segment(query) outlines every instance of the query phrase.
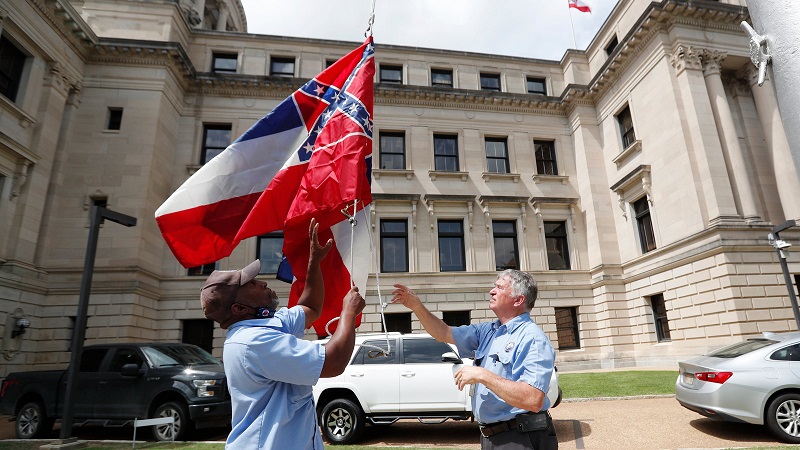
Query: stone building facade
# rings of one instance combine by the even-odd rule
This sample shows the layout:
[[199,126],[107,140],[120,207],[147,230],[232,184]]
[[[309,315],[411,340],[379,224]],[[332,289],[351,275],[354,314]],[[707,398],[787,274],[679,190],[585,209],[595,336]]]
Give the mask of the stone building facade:
[[[743,0],[621,0],[585,51],[570,50],[554,61],[377,44],[373,175],[374,211],[370,219],[376,257],[360,332],[381,331],[379,292],[385,301],[394,283],[409,284],[438,315],[455,324],[489,320],[488,291],[500,269],[512,266],[532,273],[540,283],[540,297],[532,314],[555,344],[560,369],[665,365],[745,336],[798,329],[777,255],[766,239],[772,226],[800,218],[800,178],[792,161],[770,82],[758,88],[740,22],[749,18]],[[107,222],[100,227],[88,316],[87,343],[121,340],[193,341],[220,355],[224,334],[201,316],[197,293],[208,270],[238,268],[260,255],[264,261],[264,278],[269,280],[281,236],[251,237],[218,264],[187,270],[179,265],[164,244],[153,218],[155,210],[191,174],[299,86],[360,43],[248,34],[245,15],[239,0],[0,0],[0,324],[3,328],[0,377],[13,370],[62,366],[68,361],[87,245],[90,206],[97,204],[139,219],[133,228]],[[384,310],[391,330],[419,331],[419,321],[404,309],[391,305]],[[285,299],[289,286],[275,280],[276,291]],[[787,242],[800,237],[791,228],[781,235]],[[792,272],[800,272],[796,257],[788,256]],[[26,318],[31,328],[15,326]]]

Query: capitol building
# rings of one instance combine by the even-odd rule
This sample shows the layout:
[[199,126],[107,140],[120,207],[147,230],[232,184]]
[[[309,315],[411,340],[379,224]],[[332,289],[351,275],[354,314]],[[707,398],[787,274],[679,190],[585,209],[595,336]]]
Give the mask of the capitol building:
[[[798,330],[779,257],[767,238],[773,227],[800,218],[800,180],[780,117],[774,85],[769,80],[760,88],[741,22],[750,20],[744,0],[620,0],[585,50],[567,50],[559,61],[382,44],[377,40],[376,57],[371,228],[375,252],[360,332],[383,331],[378,293],[386,301],[395,282],[410,286],[435,314],[453,326],[492,320],[487,295],[499,271],[512,267],[532,273],[541,293],[531,314],[555,346],[559,370],[631,367],[676,367],[678,361],[760,333]],[[221,356],[224,332],[202,316],[198,292],[210,270],[239,268],[260,257],[262,275],[286,302],[290,286],[274,279],[283,241],[280,232],[244,240],[229,257],[205,266],[184,269],[167,248],[154,219],[154,212],[184,181],[301,85],[360,44],[352,42],[251,34],[240,0],[0,0],[0,279],[0,379],[12,371],[64,367],[70,359],[94,204],[138,219],[130,228],[106,219],[99,227],[87,317],[86,344],[132,341],[190,342]],[[389,331],[422,332],[418,318],[398,304],[384,309]],[[800,277],[800,260],[791,252],[787,260],[794,284]],[[800,242],[800,227],[780,234],[788,242]]]

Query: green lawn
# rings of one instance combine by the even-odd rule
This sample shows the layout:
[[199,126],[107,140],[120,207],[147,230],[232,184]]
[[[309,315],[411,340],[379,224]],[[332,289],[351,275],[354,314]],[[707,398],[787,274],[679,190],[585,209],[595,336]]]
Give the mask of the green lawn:
[[563,392],[563,398],[567,399],[580,398],[619,397],[646,395],[675,394],[675,384],[679,371],[632,371],[595,372],[588,373],[559,373],[559,384]]

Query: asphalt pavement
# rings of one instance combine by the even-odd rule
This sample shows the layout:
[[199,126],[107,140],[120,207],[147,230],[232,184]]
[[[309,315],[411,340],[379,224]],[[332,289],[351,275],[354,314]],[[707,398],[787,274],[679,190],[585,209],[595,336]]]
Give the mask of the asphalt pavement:
[[[673,396],[581,401],[566,400],[551,411],[558,434],[560,450],[591,450],[722,449],[787,446],[774,440],[764,427],[729,423],[708,419],[680,406]],[[391,426],[367,427],[361,444],[373,446],[418,446],[445,447],[476,450],[480,448],[476,423],[468,421],[456,422],[450,421],[440,424],[424,424],[410,420],[403,420]],[[73,427],[73,436],[88,440],[131,440],[133,432],[131,427],[115,428]],[[6,417],[0,415],[0,440],[15,439],[13,422],[9,422]],[[204,441],[224,441],[227,430],[202,430],[198,438]],[[149,438],[148,433],[137,433],[137,440]],[[59,433],[55,430],[52,437],[57,438]],[[328,445],[332,449],[337,447]]]

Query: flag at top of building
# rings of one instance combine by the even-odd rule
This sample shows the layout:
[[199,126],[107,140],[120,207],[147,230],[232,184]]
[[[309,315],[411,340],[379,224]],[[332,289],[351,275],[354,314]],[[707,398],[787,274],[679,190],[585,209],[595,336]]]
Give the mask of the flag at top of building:
[[[367,209],[372,200],[370,188],[371,179],[374,58],[374,45],[371,35],[362,45],[333,64],[292,94],[181,185],[156,211],[155,216],[164,240],[184,268],[207,264],[228,256],[243,239],[282,230],[284,238],[283,252],[295,277],[289,300],[289,307],[297,303],[305,279],[309,255],[308,228],[312,217],[319,223],[318,236],[321,243],[333,238],[334,246],[321,264],[325,285],[325,297],[322,315],[313,326],[320,336],[328,335],[324,325],[339,315],[344,297],[353,282],[364,295],[370,267],[370,253]],[[364,219],[352,222],[341,210],[352,216],[356,214]]]
[[583,0],[568,0],[569,6],[569,8],[573,8],[578,10],[582,12],[591,12],[590,6]]

